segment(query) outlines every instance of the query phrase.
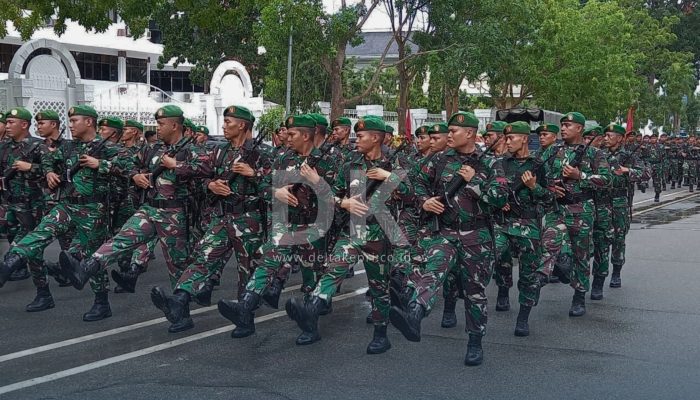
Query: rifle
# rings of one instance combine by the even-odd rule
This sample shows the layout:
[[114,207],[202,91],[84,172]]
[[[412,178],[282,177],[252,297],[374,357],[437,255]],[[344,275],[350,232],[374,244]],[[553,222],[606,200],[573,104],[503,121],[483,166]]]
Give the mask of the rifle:
[[[583,157],[592,143],[593,143],[593,138],[585,145],[580,144],[574,149],[575,154],[573,159],[567,164],[574,168],[578,168],[583,160]],[[572,202],[572,195],[565,187],[565,193],[563,199],[569,199],[568,202]],[[557,179],[555,183],[563,180]],[[556,152],[558,153],[558,148]]]
[[[308,166],[312,168],[315,168],[319,161],[323,159],[325,155],[329,153],[331,149],[335,147],[335,143],[329,143],[328,140],[329,135],[323,142],[319,147],[321,153],[318,157],[314,157],[309,160],[308,157],[305,161]],[[291,189],[291,194],[295,195],[301,188],[304,183],[298,182],[293,185]],[[302,162],[297,166],[300,167],[304,163]]]
[[[236,162],[242,162],[249,165],[254,162],[253,158],[256,154],[255,150],[262,144],[264,135],[260,134],[251,142],[246,143],[250,146],[244,145],[241,154],[232,160],[225,171],[220,178],[226,180],[230,186],[240,175],[231,171],[231,169]],[[215,195],[211,200],[213,204],[217,204],[219,215],[224,215],[223,204],[224,196]],[[242,200],[245,193],[240,193]]]
[[[630,181],[630,187],[628,187],[627,202],[628,200],[628,210],[630,222],[632,218],[632,206],[634,191],[634,183]],[[632,151],[625,155],[626,157],[625,161],[620,160],[619,166],[624,166],[624,162],[625,163],[633,156],[635,152],[641,148],[644,143],[645,142],[641,142],[640,144],[635,147]]]
[[[9,190],[9,183],[17,174],[20,171],[10,166],[4,171],[2,178],[0,180],[0,190]],[[38,150],[42,142],[37,140],[33,143],[29,145],[29,147],[25,152],[21,153],[18,160],[26,162],[32,158],[34,153]]]
[[[170,157],[176,157],[177,154],[193,141],[193,137],[186,137],[181,144],[177,146],[173,149],[165,153]],[[155,188],[156,183],[157,179],[166,169],[164,166],[160,165],[150,174],[149,181],[150,187]],[[146,202],[146,196],[149,189],[142,189],[141,194],[140,203],[142,204]],[[147,167],[150,160],[145,160]]]
[[[116,131],[107,137],[102,139],[96,146],[90,149],[86,155],[92,157],[96,157],[102,150],[106,145],[109,140],[118,132]],[[72,182],[72,177],[75,176],[82,167],[79,161],[67,171],[67,182]],[[121,133],[119,135],[121,138]]]

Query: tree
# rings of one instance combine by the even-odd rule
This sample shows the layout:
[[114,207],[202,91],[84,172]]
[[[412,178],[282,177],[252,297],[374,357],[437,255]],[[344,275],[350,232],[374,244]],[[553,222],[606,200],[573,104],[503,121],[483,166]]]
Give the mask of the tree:
[[271,135],[280,125],[285,119],[285,110],[283,106],[278,106],[272,108],[267,111],[259,118],[257,122],[257,126],[258,132],[264,136],[269,139]]

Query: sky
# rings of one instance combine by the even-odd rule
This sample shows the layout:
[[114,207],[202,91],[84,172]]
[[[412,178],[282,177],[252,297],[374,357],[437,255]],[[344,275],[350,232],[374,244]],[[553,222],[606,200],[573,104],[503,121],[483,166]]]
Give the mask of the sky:
[[[390,21],[383,4],[379,4],[373,12],[363,28],[363,31],[386,31],[391,30]],[[328,12],[334,12],[341,8],[341,0],[323,0],[323,4]],[[346,0],[348,4],[353,4],[358,3],[358,0]]]

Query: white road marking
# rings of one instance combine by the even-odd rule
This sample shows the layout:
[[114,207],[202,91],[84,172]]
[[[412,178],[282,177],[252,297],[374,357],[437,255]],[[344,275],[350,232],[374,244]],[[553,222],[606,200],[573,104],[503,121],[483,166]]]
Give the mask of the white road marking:
[[[231,331],[233,325],[231,324],[225,326],[196,334],[120,355],[108,358],[65,370],[0,387],[0,395],[68,377],[92,370],[157,352],[210,337],[222,333]],[[363,287],[352,292],[337,296],[333,299],[335,303],[364,294],[368,287]],[[256,318],[254,322],[259,323],[287,315],[285,311],[277,311],[277,312]]]
[[[165,317],[162,317],[154,319],[108,330],[61,341],[20,351],[0,356],[0,363],[64,347],[115,335],[150,326],[162,323],[167,321]],[[205,313],[217,309],[216,305],[205,307],[191,311],[191,315],[196,315]],[[300,289],[300,285],[283,289],[283,293]],[[364,269],[355,271],[355,275],[360,275],[365,273]]]
[[688,200],[689,199],[697,196],[700,195],[700,193],[696,194],[690,195],[689,196],[685,196],[682,198],[656,206],[633,213],[633,216],[640,215],[645,213],[651,211],[668,206],[669,205]]
[[[676,195],[683,192],[680,190],[678,190],[662,196],[659,197],[662,198],[663,198]],[[647,199],[639,201],[640,202],[634,202],[633,205],[635,205],[644,203],[655,200],[654,199],[653,197],[648,199]]]

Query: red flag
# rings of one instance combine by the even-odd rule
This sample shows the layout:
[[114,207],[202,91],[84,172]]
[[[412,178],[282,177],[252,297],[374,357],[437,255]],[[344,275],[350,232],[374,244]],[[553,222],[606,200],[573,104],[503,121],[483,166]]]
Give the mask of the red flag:
[[412,121],[410,111],[410,109],[407,109],[406,113],[405,130],[405,136],[406,140],[410,142],[412,138]]
[[628,133],[633,131],[634,129],[634,119],[635,107],[633,106],[628,109],[627,119],[626,132]]

